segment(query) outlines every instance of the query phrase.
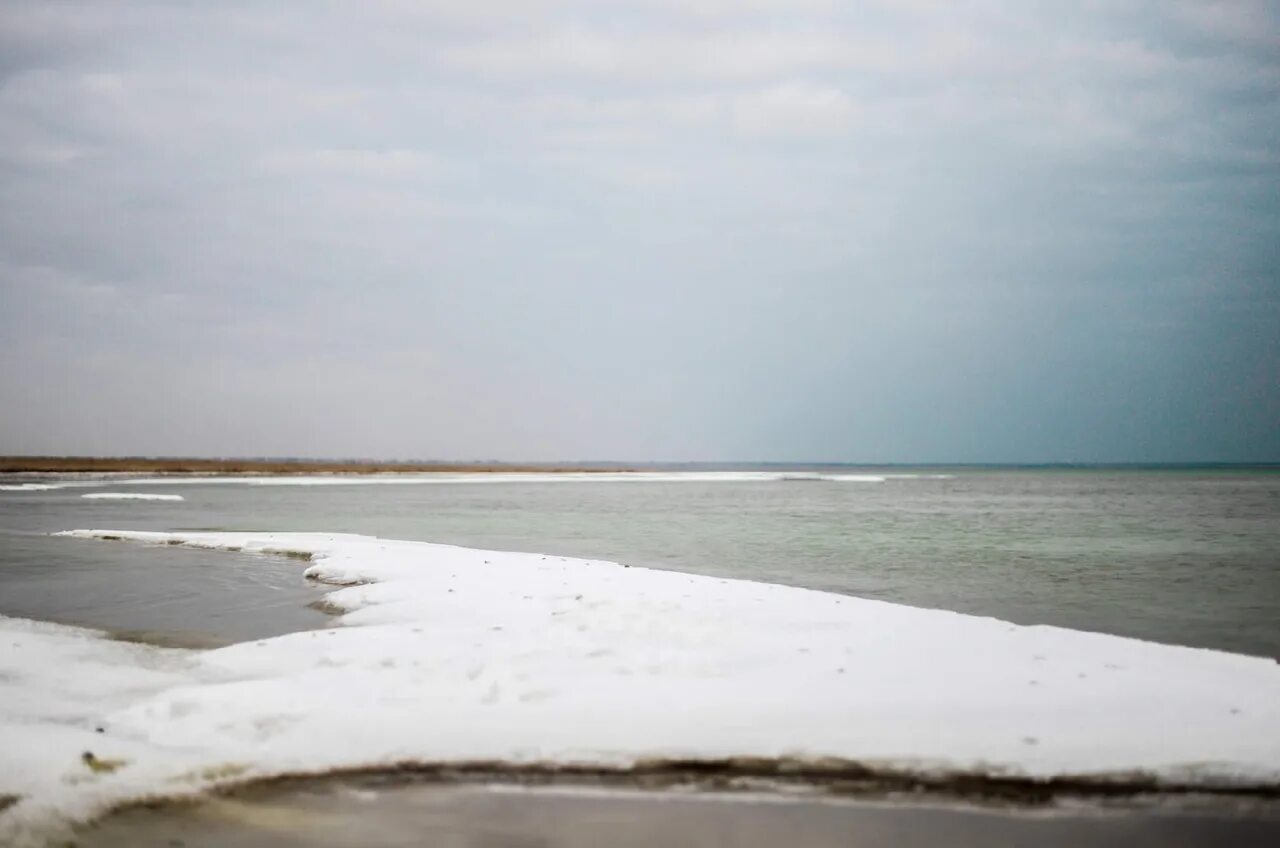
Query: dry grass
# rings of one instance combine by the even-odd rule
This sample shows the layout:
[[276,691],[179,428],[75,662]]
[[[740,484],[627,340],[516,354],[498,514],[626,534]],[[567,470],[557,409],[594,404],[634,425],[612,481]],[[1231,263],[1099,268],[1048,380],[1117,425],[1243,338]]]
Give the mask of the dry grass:
[[572,472],[613,471],[626,469],[559,465],[483,463],[408,463],[361,460],[298,460],[229,458],[225,459],[166,457],[72,457],[0,456],[0,473],[117,473],[128,472],[162,474],[356,474],[446,472],[454,473],[511,472]]

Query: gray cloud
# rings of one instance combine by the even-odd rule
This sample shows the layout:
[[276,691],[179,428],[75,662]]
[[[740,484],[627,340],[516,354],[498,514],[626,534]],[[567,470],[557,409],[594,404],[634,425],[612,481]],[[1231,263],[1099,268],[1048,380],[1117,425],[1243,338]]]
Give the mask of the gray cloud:
[[132,3],[14,2],[0,10],[0,287],[0,452],[212,453],[535,458],[929,460],[1279,460],[1280,435],[1280,15],[1270,2],[876,2],[623,2]]

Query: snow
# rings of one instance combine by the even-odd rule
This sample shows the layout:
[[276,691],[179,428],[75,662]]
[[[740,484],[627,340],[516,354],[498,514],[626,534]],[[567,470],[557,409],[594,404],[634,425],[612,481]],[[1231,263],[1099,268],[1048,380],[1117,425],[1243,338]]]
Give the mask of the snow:
[[[624,766],[648,758],[833,757],[897,770],[990,772],[1035,777],[1145,772],[1171,782],[1208,785],[1280,785],[1280,665],[1266,659],[903,606],[796,588],[623,566],[614,563],[336,534],[76,530],[65,536],[309,556],[306,575],[340,585],[326,599],[341,615],[335,627],[197,653],[110,642],[94,632],[0,617],[0,790],[22,799],[0,815],[0,845],[48,838],[60,822],[82,821],[125,799],[198,792],[216,783],[272,775],[418,762],[491,760]],[[91,771],[80,758],[87,749],[100,760],[124,760],[115,771]]]
[[184,501],[183,496],[171,494],[101,492],[81,495],[81,498],[88,499],[111,500],[135,500],[158,501]]
[[944,479],[947,475],[919,475],[907,474],[889,475],[817,472],[749,471],[638,472],[621,471],[617,472],[483,472],[452,473],[444,472],[371,474],[273,475],[255,476],[184,476],[141,478],[115,481],[118,485],[231,484],[267,486],[427,485],[434,484],[590,483],[740,483],[815,480],[838,482],[882,483],[887,479]]
[[785,472],[778,479],[785,481],[818,481],[841,482],[882,483],[888,478],[882,475],[856,474],[824,474],[813,472]]
[[[74,475],[60,475],[61,483],[36,483],[0,484],[0,491],[40,491],[76,486],[112,485],[117,486],[221,485],[283,486],[419,485],[444,484],[593,483],[738,483],[816,481],[847,483],[883,483],[887,481],[946,480],[955,478],[951,474],[793,471],[602,471],[597,472],[420,472],[361,474],[316,474],[300,475],[278,474],[241,476],[185,474],[156,477],[99,474],[90,479]],[[102,496],[124,497],[113,492]]]

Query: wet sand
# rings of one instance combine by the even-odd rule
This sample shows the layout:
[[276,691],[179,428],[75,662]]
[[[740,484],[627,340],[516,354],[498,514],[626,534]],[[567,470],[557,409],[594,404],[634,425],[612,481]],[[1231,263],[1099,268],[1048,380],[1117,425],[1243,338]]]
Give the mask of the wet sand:
[[37,532],[8,532],[0,527],[0,614],[105,630],[115,638],[181,648],[210,648],[330,626],[331,617],[313,606],[331,589],[304,579],[298,563],[276,558],[185,549],[115,545],[88,546]]
[[869,848],[875,846],[922,848],[1017,845],[1070,848],[1100,846],[1181,848],[1228,845],[1244,848],[1280,844],[1280,817],[1272,807],[1248,811],[1213,808],[1194,810],[1084,808],[1028,811],[790,798],[785,796],[462,785],[381,785],[365,781],[262,788],[191,804],[124,811],[81,833],[76,844],[85,848],[249,848],[363,848],[367,846],[430,846],[444,848],[557,848],[679,846],[765,848]]

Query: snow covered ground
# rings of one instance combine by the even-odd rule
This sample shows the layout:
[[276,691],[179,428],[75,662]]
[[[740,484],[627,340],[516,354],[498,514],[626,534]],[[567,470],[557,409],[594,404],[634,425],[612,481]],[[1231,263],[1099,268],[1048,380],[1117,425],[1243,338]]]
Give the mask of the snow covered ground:
[[67,535],[309,557],[306,575],[340,585],[326,599],[342,615],[336,627],[196,653],[109,641],[90,631],[0,617],[0,794],[19,799],[0,814],[0,844],[42,841],[61,823],[82,821],[123,800],[196,792],[221,782],[280,774],[420,762],[497,760],[519,763],[627,765],[638,760],[741,757],[842,758],[898,771],[991,773],[1031,777],[1148,774],[1175,784],[1280,785],[1280,664],[1265,659],[923,609],[807,590],[534,554],[497,552],[348,535],[78,530]]

